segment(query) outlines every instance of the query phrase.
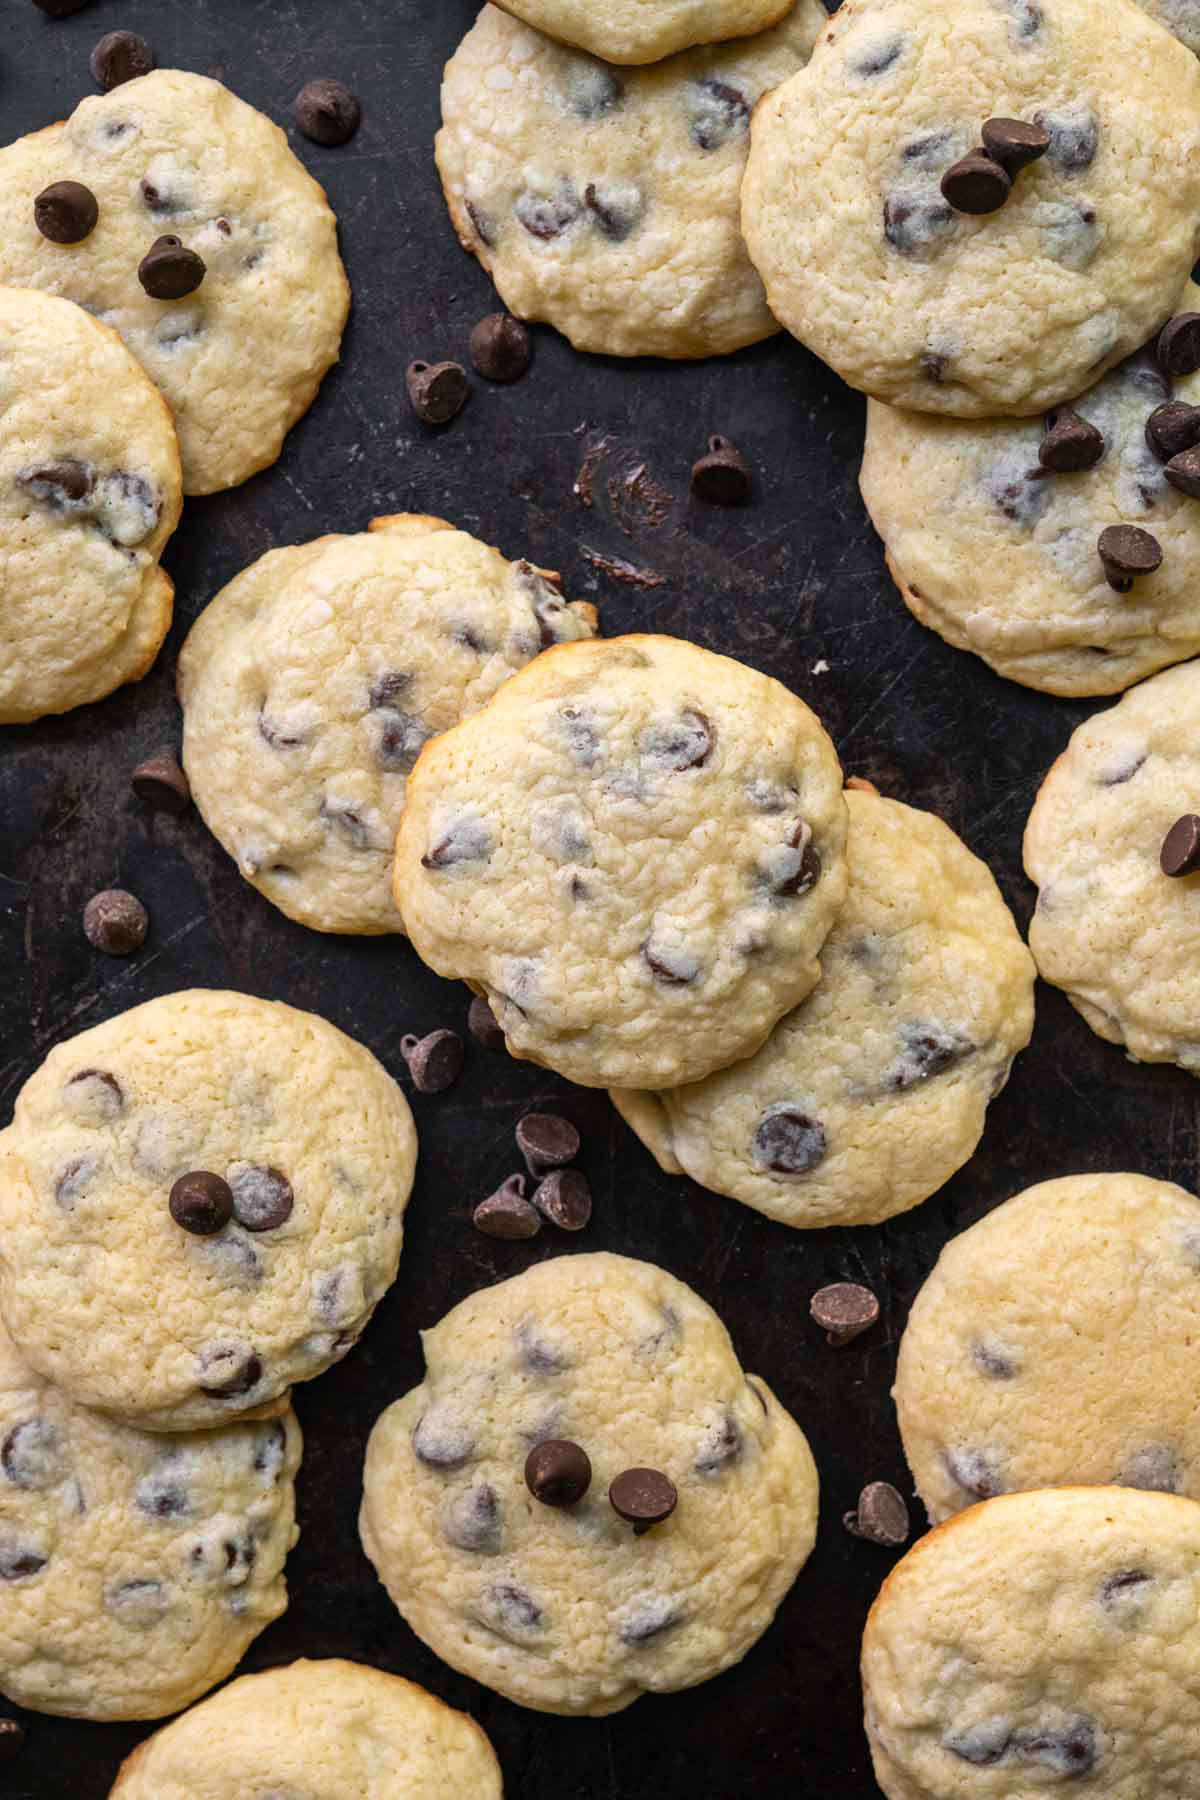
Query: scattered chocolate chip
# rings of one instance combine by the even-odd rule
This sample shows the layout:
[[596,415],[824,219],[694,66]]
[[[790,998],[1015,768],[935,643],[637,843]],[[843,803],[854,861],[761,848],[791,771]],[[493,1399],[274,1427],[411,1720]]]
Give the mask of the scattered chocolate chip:
[[34,0],[34,4],[47,15],[54,18],[62,18],[72,16],[82,10],[89,0]]
[[531,1494],[544,1505],[555,1507],[568,1507],[574,1505],[586,1494],[592,1479],[591,1463],[585,1451],[573,1442],[554,1439],[539,1444],[530,1451],[525,1463],[525,1480]]
[[1161,848],[1160,865],[1164,874],[1170,877],[1185,877],[1200,871],[1200,816],[1189,814],[1179,818],[1166,835]]
[[87,238],[96,226],[99,214],[98,202],[90,189],[75,181],[66,180],[50,184],[36,196],[34,203],[34,217],[38,232],[50,241],[61,244],[75,244]]
[[340,146],[353,137],[361,121],[361,106],[355,94],[342,82],[327,77],[310,80],[300,91],[293,104],[293,115],[299,128],[309,139],[326,147]]
[[526,1181],[524,1175],[514,1174],[506,1178],[499,1188],[475,1207],[472,1217],[476,1229],[486,1235],[503,1240],[523,1240],[536,1236],[541,1228],[541,1214],[525,1197]]
[[150,297],[160,300],[173,300],[185,297],[199,288],[205,277],[207,267],[199,254],[183,245],[179,237],[173,234],[163,234],[155,241],[138,266],[138,278],[144,290]]
[[1128,525],[1107,527],[1100,535],[1098,549],[1110,586],[1118,593],[1129,592],[1135,579],[1152,573],[1161,566],[1163,555],[1161,546],[1155,536],[1140,528]]
[[569,1168],[554,1171],[541,1181],[533,1195],[533,1204],[542,1215],[560,1228],[572,1232],[582,1230],[589,1223],[592,1212],[592,1198],[590,1186],[586,1178],[580,1171]]
[[1181,401],[1169,401],[1159,406],[1151,414],[1146,426],[1146,442],[1160,462],[1168,462],[1178,455],[1200,444],[1200,408]]
[[765,1112],[754,1133],[752,1143],[755,1160],[762,1167],[772,1172],[787,1175],[802,1175],[814,1168],[824,1159],[827,1151],[827,1136],[823,1126],[796,1106],[782,1103]]
[[0,1722],[0,1761],[5,1762],[12,1760],[21,1750],[26,1740],[26,1731],[19,1721],[11,1718],[2,1718]]
[[468,1029],[479,1044],[487,1050],[504,1051],[508,1047],[505,1035],[485,997],[477,995],[472,998],[468,1013]]
[[1200,448],[1191,448],[1176,455],[1165,465],[1164,473],[1167,481],[1179,491],[1192,498],[1200,498]]
[[1157,341],[1156,354],[1160,369],[1169,378],[1186,377],[1200,369],[1200,312],[1185,312],[1171,319],[1163,329]]
[[1011,180],[1025,167],[1044,156],[1050,147],[1050,134],[1040,125],[1009,118],[997,117],[986,121],[982,130],[983,146],[993,160],[1000,164]]
[[93,896],[84,907],[83,926],[85,935],[94,948],[108,955],[122,956],[139,950],[145,941],[149,926],[149,916],[144,906],[134,895],[122,890],[105,890]]
[[835,1347],[843,1347],[871,1328],[881,1315],[877,1297],[867,1287],[853,1283],[837,1283],[825,1287],[814,1294],[810,1303],[810,1315],[815,1323],[827,1333],[828,1342]]
[[752,485],[752,475],[749,463],[733,443],[723,436],[714,434],[709,439],[707,452],[694,463],[691,476],[692,489],[699,499],[712,503],[730,506],[743,504],[749,499]]
[[232,1196],[233,1216],[244,1229],[254,1233],[260,1233],[278,1229],[290,1218],[294,1208],[294,1191],[286,1176],[277,1167],[247,1164],[231,1171],[229,1185]]
[[190,784],[173,751],[166,749],[139,764],[132,773],[131,785],[138,798],[146,802],[153,810],[179,815],[188,807],[191,797]]
[[179,1178],[172,1186],[169,1199],[171,1216],[180,1227],[192,1235],[210,1237],[223,1230],[233,1216],[233,1195],[228,1183],[220,1176],[208,1171],[192,1171]]
[[1105,455],[1105,439],[1096,426],[1071,409],[1063,407],[1048,414],[1045,421],[1046,431],[1039,449],[1039,462],[1043,468],[1056,473],[1080,472],[1095,467]]
[[414,412],[424,424],[441,425],[448,423],[461,412],[469,397],[469,385],[465,371],[459,364],[449,361],[431,365],[421,360],[415,360],[409,364],[406,374],[407,389]]
[[910,1530],[909,1512],[903,1497],[890,1483],[874,1482],[865,1487],[860,1496],[857,1509],[843,1514],[843,1525],[848,1532],[867,1541],[887,1547],[899,1547],[907,1541]]
[[99,87],[106,92],[133,79],[146,75],[156,67],[156,59],[153,49],[143,38],[128,30],[116,30],[103,36],[90,52],[89,67],[93,78]]
[[983,150],[976,150],[959,159],[944,175],[940,185],[943,196],[957,212],[974,215],[991,214],[1003,206],[1011,192],[1012,182],[1004,168]]
[[531,359],[531,341],[528,331],[520,321],[506,313],[494,313],[483,318],[474,328],[470,337],[470,353],[473,366],[485,379],[505,383],[516,381],[526,373]]
[[452,1030],[440,1028],[419,1039],[415,1035],[407,1034],[402,1038],[400,1048],[417,1091],[424,1094],[439,1094],[450,1088],[459,1077],[464,1063],[464,1047],[462,1038]]
[[578,1157],[581,1146],[580,1134],[571,1121],[558,1115],[536,1112],[525,1115],[518,1123],[515,1134],[517,1145],[532,1176],[538,1178],[555,1169],[564,1168]]
[[640,1535],[669,1517],[677,1506],[678,1497],[676,1488],[667,1476],[659,1471],[646,1468],[633,1468],[618,1474],[609,1488],[609,1502],[621,1518],[634,1526],[635,1535]]

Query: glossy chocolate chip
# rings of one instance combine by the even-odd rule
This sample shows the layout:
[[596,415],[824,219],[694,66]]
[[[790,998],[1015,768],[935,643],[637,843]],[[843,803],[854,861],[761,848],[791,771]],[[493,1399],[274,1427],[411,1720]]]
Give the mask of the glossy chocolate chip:
[[861,1284],[843,1282],[829,1285],[815,1292],[810,1303],[810,1316],[817,1325],[826,1332],[828,1342],[835,1347],[843,1347],[870,1329],[880,1317],[879,1301],[872,1291]]
[[99,214],[98,202],[90,189],[75,181],[65,180],[50,184],[35,197],[34,216],[36,227],[43,237],[58,244],[75,244],[87,238],[96,226]]
[[1146,441],[1150,449],[1160,462],[1166,463],[1176,456],[1200,444],[1200,408],[1181,401],[1168,401],[1153,411],[1146,424]]
[[96,949],[108,955],[121,956],[132,954],[144,945],[149,927],[149,916],[143,904],[133,895],[123,890],[105,890],[93,896],[86,904],[83,915],[83,929],[88,942]]
[[93,48],[89,57],[89,67],[93,78],[99,88],[106,92],[133,79],[146,75],[156,67],[156,56],[147,41],[129,30],[117,30],[105,34]]
[[986,121],[982,130],[983,145],[990,156],[1003,167],[1010,178],[1014,178],[1019,171],[1044,156],[1050,148],[1050,136],[1042,125],[1004,117],[996,117]]
[[457,1033],[447,1028],[440,1028],[422,1037],[407,1033],[401,1040],[400,1050],[409,1070],[415,1090],[423,1094],[439,1094],[447,1090],[455,1083],[462,1071],[465,1053],[463,1041]]
[[503,1519],[500,1503],[495,1490],[487,1482],[477,1482],[464,1492],[450,1497],[442,1514],[443,1531],[449,1542],[457,1548],[474,1554],[497,1555],[502,1547]]
[[457,362],[445,361],[431,365],[418,358],[410,363],[406,372],[406,383],[411,405],[418,418],[427,425],[438,426],[448,423],[461,413],[469,398],[470,388],[465,371]]
[[1061,408],[1045,416],[1046,431],[1039,448],[1039,461],[1042,467],[1056,473],[1081,472],[1095,467],[1105,455],[1105,439],[1097,427],[1070,408]]
[[480,320],[471,333],[469,346],[472,363],[479,374],[491,381],[505,383],[516,381],[527,372],[531,358],[531,339],[526,327],[517,319],[506,313],[493,313]]
[[18,1720],[11,1718],[0,1718],[0,1762],[9,1762],[17,1756],[26,1742],[26,1731]]
[[552,1439],[536,1445],[529,1453],[525,1463],[524,1473],[526,1484],[531,1494],[544,1505],[559,1508],[573,1506],[587,1493],[592,1477],[591,1461],[580,1445],[566,1440]]
[[1172,318],[1162,330],[1157,341],[1156,350],[1157,361],[1164,375],[1171,379],[1184,378],[1200,369],[1200,312],[1185,312]]
[[229,1184],[219,1175],[206,1171],[192,1171],[179,1178],[171,1188],[169,1202],[170,1215],[182,1229],[193,1235],[207,1237],[222,1231],[233,1216],[233,1196]]
[[1098,552],[1110,585],[1118,593],[1129,592],[1137,578],[1152,574],[1162,565],[1163,553],[1159,541],[1150,533],[1140,528],[1128,525],[1109,526],[1099,535]]
[[293,115],[299,128],[309,139],[326,147],[340,146],[353,137],[361,121],[361,106],[355,94],[342,82],[328,78],[319,78],[310,81],[303,86],[293,104]]
[[956,162],[944,175],[940,185],[942,194],[955,211],[970,215],[991,214],[1003,206],[1011,191],[1011,179],[1002,166],[983,151],[973,151]]
[[742,505],[749,499],[752,487],[752,473],[749,463],[731,440],[718,434],[709,437],[707,452],[694,463],[691,474],[692,491],[703,501],[728,506]]
[[733,135],[748,132],[751,110],[744,92],[714,77],[710,77],[696,84],[689,97],[689,132],[694,145],[706,152],[721,148]]
[[294,1210],[294,1191],[286,1175],[276,1167],[250,1164],[236,1166],[229,1175],[233,1216],[244,1229],[254,1233],[273,1231],[286,1223]]
[[0,1447],[0,1464],[7,1479],[19,1488],[30,1491],[44,1491],[58,1485],[66,1476],[66,1463],[62,1442],[57,1428],[49,1421],[35,1418],[21,1422],[6,1434]]
[[540,1213],[526,1198],[526,1178],[518,1173],[506,1178],[499,1188],[475,1207],[471,1218],[475,1228],[485,1235],[508,1241],[517,1241],[532,1238],[540,1232],[542,1221]]
[[1178,819],[1167,834],[1161,846],[1160,864],[1163,874],[1173,878],[1189,876],[1200,871],[1200,815],[1186,814]]
[[884,1547],[899,1547],[907,1541],[910,1531],[909,1509],[895,1486],[882,1481],[868,1484],[860,1495],[857,1508],[843,1515],[843,1524],[848,1533]]
[[592,1196],[590,1186],[585,1176],[577,1169],[557,1169],[539,1183],[533,1194],[533,1204],[544,1217],[561,1229],[574,1232],[584,1229],[590,1221],[592,1213]]
[[201,1369],[206,1379],[201,1383],[201,1391],[206,1397],[220,1399],[241,1397],[252,1391],[262,1379],[263,1370],[260,1358],[244,1345],[233,1343],[222,1343],[211,1346],[201,1355]]
[[47,1565],[48,1557],[21,1540],[6,1534],[0,1537],[0,1581],[13,1582],[31,1578]]
[[827,1135],[823,1126],[799,1107],[788,1103],[781,1103],[769,1109],[762,1117],[753,1135],[752,1148],[755,1161],[770,1172],[792,1176],[806,1174],[821,1163],[828,1151]]
[[506,1035],[498,1022],[486,998],[476,994],[471,1000],[468,1012],[468,1028],[471,1034],[483,1048],[493,1051],[505,1051],[507,1047]]
[[571,1121],[559,1115],[536,1112],[525,1115],[518,1123],[515,1134],[517,1146],[532,1176],[539,1178],[551,1170],[565,1167],[578,1157],[581,1146],[580,1133]]
[[206,265],[198,253],[183,245],[179,237],[173,234],[164,234],[157,239],[138,265],[138,279],[145,292],[152,298],[165,301],[180,299],[197,290],[205,279]]
[[620,1518],[633,1525],[635,1534],[640,1535],[670,1517],[678,1503],[677,1489],[664,1473],[653,1469],[638,1467],[624,1471],[615,1478],[609,1489],[609,1501]]
[[695,1472],[704,1476],[715,1476],[740,1459],[744,1442],[741,1427],[733,1413],[726,1408],[706,1432],[699,1446],[693,1465]]
[[131,785],[136,795],[153,810],[178,815],[187,809],[191,799],[190,784],[172,749],[164,749],[136,766],[131,777]]
[[1167,481],[1177,490],[1192,498],[1200,498],[1200,448],[1191,448],[1176,455],[1165,465],[1164,473]]

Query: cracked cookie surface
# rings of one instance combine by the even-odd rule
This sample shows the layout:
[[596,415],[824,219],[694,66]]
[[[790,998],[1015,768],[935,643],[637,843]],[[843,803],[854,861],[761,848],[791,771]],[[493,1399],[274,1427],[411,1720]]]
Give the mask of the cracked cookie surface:
[[[766,29],[786,14],[794,0],[613,0],[612,4],[597,6],[593,0],[499,0],[506,11],[545,32],[594,55],[621,64],[652,64],[687,48]],[[1190,0],[1156,0],[1157,5],[1188,4]]]

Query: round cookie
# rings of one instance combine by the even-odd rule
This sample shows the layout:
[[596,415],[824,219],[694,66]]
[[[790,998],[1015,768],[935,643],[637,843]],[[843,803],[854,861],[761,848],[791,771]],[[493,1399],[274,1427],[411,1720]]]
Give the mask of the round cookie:
[[[1036,414],[1080,392],[1146,341],[1171,313],[1200,247],[1200,66],[1131,0],[1098,9],[1093,0],[962,0],[948,7],[917,0],[851,0],[832,17],[808,68],[776,90],[756,112],[743,193],[745,237],[776,317],[856,388],[904,407],[965,417]],[[1049,153],[1016,175],[1007,203],[986,214],[955,210],[942,194],[942,178],[979,144],[985,120],[999,116],[1040,124],[1050,137]]]
[[359,1663],[330,1659],[299,1662],[241,1678],[144,1742],[123,1765],[109,1800],[292,1800],[449,1800],[500,1800],[502,1785],[498,1763],[484,1732],[465,1714],[453,1710],[416,1684]]
[[153,1719],[180,1710],[229,1674],[256,1636],[286,1609],[285,1557],[296,1540],[293,1483],[301,1456],[300,1432],[293,1414],[167,1439],[121,1425],[72,1401],[28,1367],[0,1328],[0,1683],[7,1698],[40,1712],[97,1720]]
[[889,1575],[867,1621],[862,1660],[866,1726],[878,1782],[887,1800],[1022,1800],[1078,1788],[1093,1800],[1186,1800],[1195,1791],[1196,1743],[1200,1727],[1200,1514],[1194,1501],[1168,1495],[1110,1488],[1070,1488],[1005,1496],[972,1508],[920,1540]]
[[327,932],[384,933],[403,929],[391,895],[391,856],[408,775],[424,742],[484,703],[506,677],[536,656],[543,645],[594,633],[596,610],[586,603],[564,603],[553,578],[526,562],[510,563],[498,552],[440,520],[410,515],[375,520],[367,534],[336,536],[266,554],[233,580],[205,609],[180,653],[179,691],[184,713],[184,757],[194,797],[207,823],[250,883],[294,920]]
[[[82,101],[69,119],[0,149],[0,282],[65,295],[115,328],[170,402],[180,435],[186,494],[203,494],[235,485],[276,460],[288,430],[307,410],[338,351],[350,293],[338,252],[336,222],[323,192],[291,152],[283,131],[214,80],[187,72],[159,70]],[[82,242],[62,244],[43,237],[34,223],[34,196],[61,180],[82,183],[99,203],[99,223]],[[139,283],[139,264],[163,235],[177,235],[206,265],[202,285],[181,299],[153,299]]]
[[1002,1205],[947,1245],[913,1305],[901,1344],[894,1393],[908,1462],[930,1518],[935,1524],[982,1498],[1019,1489],[1108,1483],[1200,1496],[1200,1419],[1197,1415],[1193,1345],[1200,1336],[1200,1201],[1174,1185],[1130,1174],[1074,1176],[1037,1185]]
[[780,1017],[812,990],[819,975],[818,954],[844,898],[846,811],[834,749],[811,710],[779,683],[734,661],[672,638],[640,635],[557,646],[504,684],[484,709],[425,746],[411,777],[397,839],[394,896],[420,956],[439,973],[466,980],[488,999],[514,1054],[543,1063],[584,1086],[662,1087],[697,1079],[756,1050]]
[[0,287],[0,703],[0,724],[26,722],[103,697],[148,671],[171,625],[173,586],[158,560],[179,519],[182,501],[179,447],[171,415],[160,395],[113,330],[68,301],[32,291]]
[[486,6],[445,70],[437,159],[451,216],[461,241],[489,271],[506,306],[517,316],[554,324],[580,351],[695,359],[733,351],[779,331],[741,237],[738,193],[750,143],[750,115],[763,93],[804,66],[826,16],[818,0],[799,0],[785,22],[758,36],[684,53],[646,69],[615,69],[562,46],[493,6]]
[[[11,1126],[0,1137],[0,1312],[25,1359],[75,1399],[150,1430],[175,1431],[216,1425],[240,1414],[281,1407],[290,1384],[319,1374],[352,1347],[396,1273],[416,1154],[416,1136],[407,1104],[397,1085],[369,1052],[315,1015],[240,994],[196,989],[154,999],[58,1046],[20,1092]],[[197,1235],[177,1223],[168,1203],[177,1180],[199,1170],[221,1179],[232,1192],[233,1216],[215,1235]]]
[[[766,30],[787,13],[794,0],[616,0],[600,8],[591,0],[499,0],[511,15],[595,56],[620,64],[651,64],[690,47]],[[1187,4],[1189,0],[1155,0],[1159,4]]]
[[806,1002],[779,1023],[758,1054],[694,1085],[657,1093],[614,1091],[612,1100],[667,1173],[686,1175],[793,1227],[872,1224],[909,1209],[936,1191],[970,1158],[982,1134],[988,1103],[1004,1085],[1013,1059],[1032,1034],[1034,966],[990,872],[939,818],[867,791],[847,792],[849,894],[822,952],[822,978]]
[[1025,830],[1024,857],[1027,874],[1040,890],[1029,940],[1042,979],[1062,989],[1095,1032],[1144,1062],[1174,1062],[1200,1075],[1200,924],[1195,877],[1170,878],[1161,867],[1163,841],[1180,818],[1200,810],[1200,664],[1169,669],[1130,691],[1117,705],[1081,724],[1041,787]]
[[1176,35],[1190,49],[1200,55],[1200,0],[1138,0],[1144,9]]
[[[870,402],[861,486],[868,511],[887,548],[888,565],[910,611],[955,647],[975,651],[1001,675],[1054,694],[1077,696],[1113,693],[1200,650],[1200,604],[1193,577],[1200,554],[1200,505],[1173,486],[1147,438],[1147,422],[1168,401],[1200,404],[1200,374],[1169,382],[1149,352],[1138,352],[1071,407],[1105,440],[1103,458],[1090,470],[1056,474],[1043,467],[1038,454],[1058,410],[1036,421],[940,419]],[[1162,566],[1121,594],[1110,585],[1097,547],[1102,530],[1124,523],[1151,532],[1163,548]],[[1200,310],[1200,289],[1189,284],[1176,311]]]
[[[759,1379],[744,1376],[721,1320],[687,1286],[653,1265],[603,1253],[553,1259],[465,1300],[423,1337],[427,1380],[383,1413],[368,1442],[361,1523],[364,1547],[406,1622],[443,1660],[521,1705],[556,1713],[599,1716],[621,1710],[647,1691],[669,1692],[702,1682],[740,1660],[761,1636],[814,1546],[818,1478],[804,1435]],[[552,1439],[576,1444],[591,1462],[590,1486],[571,1506],[535,1500],[523,1474],[530,1450]],[[658,1471],[674,1484],[678,1502],[671,1515],[640,1534],[615,1511],[607,1492],[619,1474],[637,1469]]]

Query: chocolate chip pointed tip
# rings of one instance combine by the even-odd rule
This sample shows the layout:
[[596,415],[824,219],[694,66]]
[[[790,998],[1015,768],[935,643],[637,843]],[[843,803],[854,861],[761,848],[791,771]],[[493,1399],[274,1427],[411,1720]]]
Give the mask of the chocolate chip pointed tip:
[[89,58],[89,68],[96,85],[106,92],[149,73],[156,67],[155,53],[147,41],[135,33],[127,30],[116,30],[105,34],[92,49]]
[[873,1292],[861,1284],[845,1282],[828,1285],[814,1294],[810,1303],[810,1316],[817,1325],[826,1332],[829,1344],[843,1348],[875,1325],[880,1315],[879,1301]]
[[734,443],[723,435],[715,434],[709,437],[707,452],[694,463],[691,476],[692,492],[700,499],[713,504],[732,506],[744,504],[750,497],[753,481],[750,464]]
[[472,1216],[474,1227],[484,1235],[507,1241],[527,1240],[539,1234],[542,1226],[542,1216],[526,1197],[526,1177],[515,1173],[505,1179],[499,1188],[475,1207]]
[[124,890],[113,889],[100,891],[87,902],[83,915],[83,928],[89,944],[106,955],[123,956],[134,953],[144,944],[149,928],[149,916],[145,907],[134,895]]
[[531,358],[531,342],[529,333],[521,321],[506,313],[493,313],[480,320],[471,333],[469,344],[471,360],[477,372],[487,380],[500,383],[511,383],[521,378],[528,370]]
[[907,1505],[898,1490],[888,1482],[873,1482],[863,1488],[856,1510],[843,1514],[843,1525],[850,1534],[884,1547],[897,1548],[906,1543],[910,1534],[911,1524]]
[[1200,872],[1200,816],[1186,813],[1176,821],[1163,841],[1160,853],[1160,867],[1165,875],[1172,878],[1181,878]]
[[402,1038],[400,1047],[416,1090],[423,1094],[439,1094],[449,1089],[459,1077],[463,1067],[465,1052],[463,1041],[459,1034],[447,1028],[440,1028],[420,1038],[410,1034]]
[[587,1492],[592,1480],[592,1466],[586,1452],[576,1443],[566,1440],[548,1440],[532,1448],[526,1460],[524,1473],[527,1486],[533,1497],[546,1506],[565,1508],[577,1504]]
[[462,411],[470,395],[470,387],[464,368],[451,360],[433,364],[418,358],[410,363],[406,372],[406,384],[413,411],[424,424],[439,426],[449,423]]
[[190,782],[172,750],[166,748],[136,766],[131,775],[131,785],[137,797],[155,811],[179,814],[186,810],[191,800]]
[[351,89],[339,80],[328,78],[316,78],[306,83],[297,95],[293,105],[293,115],[297,125],[305,136],[324,147],[338,147],[349,141],[355,134],[361,122],[361,104]]

